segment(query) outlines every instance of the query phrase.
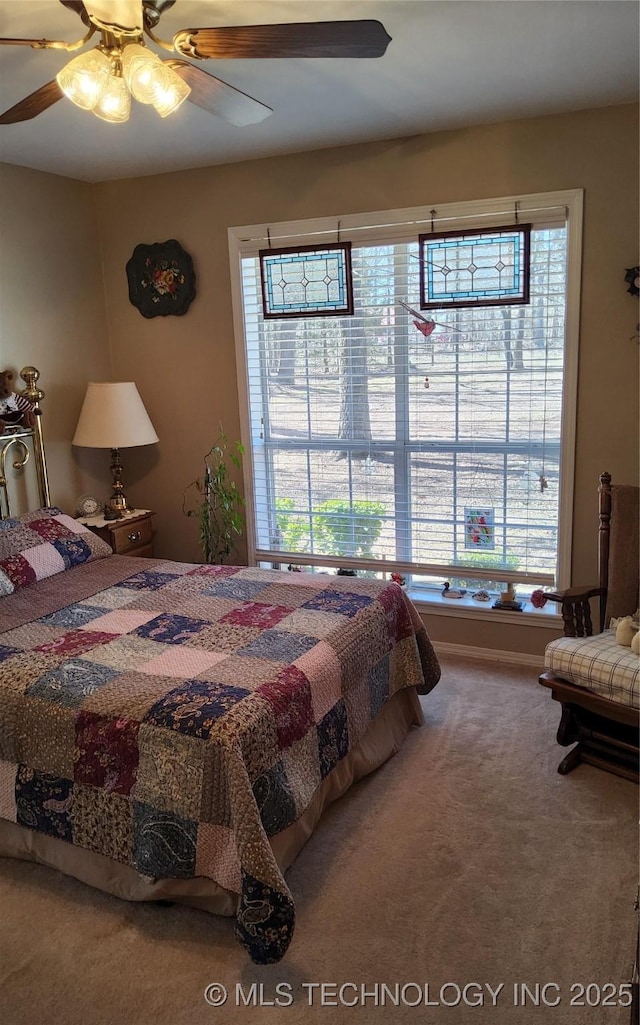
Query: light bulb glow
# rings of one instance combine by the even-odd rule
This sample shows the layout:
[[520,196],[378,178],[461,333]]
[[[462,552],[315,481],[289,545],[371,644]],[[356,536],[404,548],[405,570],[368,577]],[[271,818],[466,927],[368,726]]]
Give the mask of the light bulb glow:
[[93,113],[103,120],[115,123],[127,122],[130,115],[130,96],[125,80],[117,74],[112,74],[108,84],[99,101],[93,109]]
[[122,64],[124,76],[132,95],[140,102],[146,104],[151,104],[155,102],[157,91],[161,87],[164,76],[164,65],[158,56],[140,44],[131,43],[125,46],[122,55]]
[[156,97],[153,104],[159,115],[164,118],[175,111],[190,95],[191,89],[173,69],[163,64],[164,75],[162,83],[156,91]]
[[107,56],[99,49],[94,49],[77,56],[64,67],[56,76],[56,80],[63,93],[75,104],[85,110],[93,110],[99,101],[109,83],[110,67],[110,62]]
[[153,105],[158,114],[164,118],[176,110],[191,93],[191,89],[175,70],[140,43],[128,43],[122,48],[112,50],[109,55],[98,47],[73,59],[56,76],[58,84],[66,96],[79,107],[91,111],[104,120],[116,123],[126,122],[130,117],[131,95],[141,103]]

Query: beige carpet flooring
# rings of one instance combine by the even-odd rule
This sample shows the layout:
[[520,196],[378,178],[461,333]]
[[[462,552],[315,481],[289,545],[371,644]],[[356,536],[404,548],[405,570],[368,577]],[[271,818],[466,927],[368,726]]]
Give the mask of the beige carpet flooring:
[[[5,1025],[250,1025],[254,1023],[431,1023],[435,1025],[616,1025],[628,1022],[629,1010],[613,1007],[570,1007],[572,983],[620,984],[628,979],[634,944],[638,789],[634,784],[584,765],[564,779],[555,772],[562,750],[554,743],[559,711],[530,668],[447,659],[440,685],[424,701],[427,724],[410,735],[400,753],[331,808],[287,876],[298,910],[296,934],[285,961],[269,967],[254,967],[234,940],[232,922],[186,908],[131,905],[109,897],[43,867],[7,859],[0,862],[0,1021]],[[381,991],[352,1007],[340,1005],[334,990],[310,990],[305,983],[338,984],[429,984],[429,1000],[438,1001],[443,984],[505,984],[493,1007],[486,990],[484,1006],[407,1006],[418,998],[416,986],[405,988],[403,1006],[381,1006]],[[513,985],[557,984],[561,1002],[556,1006],[514,1006]],[[263,983],[263,1000],[273,999],[276,983],[290,1006],[235,1006],[238,984],[249,999],[251,982]],[[224,1008],[206,1005],[203,996],[206,985],[221,982],[230,992]],[[450,985],[442,993],[452,1005],[457,991]],[[343,1001],[354,1001],[357,989],[343,989]],[[558,990],[547,988],[547,1000],[558,1001]]]

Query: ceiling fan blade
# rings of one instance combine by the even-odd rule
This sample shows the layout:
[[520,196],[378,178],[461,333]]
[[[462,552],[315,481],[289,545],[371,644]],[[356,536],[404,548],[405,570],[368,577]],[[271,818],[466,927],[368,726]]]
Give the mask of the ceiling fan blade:
[[43,39],[19,38],[0,37],[0,45],[6,45],[29,46],[44,49],[51,41]]
[[0,115],[0,125],[11,124],[32,119],[47,109],[63,97],[63,93],[54,79],[44,85],[8,110]]
[[381,22],[374,20],[346,21],[186,29],[174,35],[174,47],[181,54],[199,59],[264,58],[348,58],[379,57],[383,55],[391,39]]
[[218,78],[187,62],[175,59],[169,59],[165,63],[172,67],[191,88],[190,101],[208,112],[221,117],[236,126],[242,127],[262,121],[273,113],[271,108]]
[[72,51],[81,47],[94,32],[86,9],[83,0],[60,0],[61,4],[80,16],[85,25],[90,29],[89,33],[82,39],[72,43],[56,40],[25,38],[0,38],[0,45],[10,45],[29,46],[35,49],[54,49],[68,51]]

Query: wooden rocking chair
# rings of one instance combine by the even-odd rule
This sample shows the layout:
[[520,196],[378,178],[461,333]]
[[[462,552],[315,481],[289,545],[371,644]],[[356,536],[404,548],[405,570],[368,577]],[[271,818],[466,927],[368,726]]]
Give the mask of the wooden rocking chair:
[[[539,678],[541,684],[551,689],[552,697],[563,705],[557,740],[563,746],[577,744],[560,763],[558,771],[565,775],[582,761],[638,782],[640,677],[640,660],[628,649],[615,644],[615,634],[607,629],[611,619],[634,614],[639,607],[639,567],[638,486],[611,485],[611,476],[604,472],[599,479],[599,587],[576,587],[546,595],[550,599],[561,603],[565,637],[546,646],[545,671]],[[590,600],[599,597],[600,634],[593,635]]]

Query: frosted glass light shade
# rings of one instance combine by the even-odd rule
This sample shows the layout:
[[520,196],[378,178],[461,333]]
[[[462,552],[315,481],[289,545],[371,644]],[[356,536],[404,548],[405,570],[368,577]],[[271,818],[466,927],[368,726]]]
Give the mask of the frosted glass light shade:
[[115,123],[125,122],[129,119],[131,103],[130,96],[125,80],[120,75],[112,74],[107,86],[92,111],[97,116],[103,120]]
[[190,94],[191,89],[174,70],[161,61],[163,69],[163,79],[157,89],[153,103],[155,109],[161,117],[166,117],[178,108]]
[[96,448],[124,448],[154,444],[159,440],[134,382],[107,383],[103,382],[92,382],[87,385],[87,390],[72,443],[77,446]]
[[156,99],[158,88],[162,86],[164,75],[164,66],[159,57],[144,46],[133,43],[125,46],[122,55],[122,65],[124,77],[131,92],[135,99],[144,104],[152,104]]
[[109,82],[110,72],[110,60],[100,49],[94,49],[77,56],[66,65],[56,76],[56,80],[61,89],[68,98],[78,106],[87,110],[93,110],[107,87]]

